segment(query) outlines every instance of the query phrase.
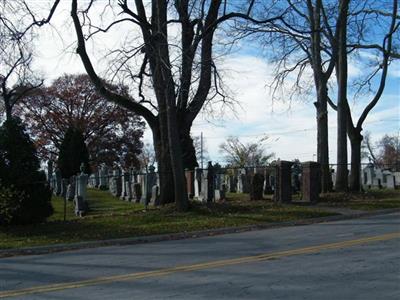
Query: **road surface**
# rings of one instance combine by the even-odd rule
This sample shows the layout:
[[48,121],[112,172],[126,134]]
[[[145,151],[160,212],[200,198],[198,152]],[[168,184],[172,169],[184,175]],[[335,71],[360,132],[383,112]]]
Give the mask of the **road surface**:
[[400,299],[400,212],[388,215],[303,226],[289,227],[183,240],[124,246],[116,246],[32,256],[13,257],[0,259],[0,299],[198,299],[396,299]]

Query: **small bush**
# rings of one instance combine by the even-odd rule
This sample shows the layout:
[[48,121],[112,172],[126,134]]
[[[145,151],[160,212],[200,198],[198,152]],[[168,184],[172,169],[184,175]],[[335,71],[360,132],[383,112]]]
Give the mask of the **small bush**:
[[21,209],[24,197],[24,192],[17,191],[12,187],[6,187],[0,185],[0,225],[7,225],[12,224],[15,220],[15,216],[18,216],[18,211]]
[[40,164],[33,143],[25,131],[25,129],[20,120],[12,119],[5,122],[0,128],[0,203],[0,224],[26,224],[42,222],[53,213],[53,209],[51,205],[51,191],[46,181],[45,175],[39,171]]

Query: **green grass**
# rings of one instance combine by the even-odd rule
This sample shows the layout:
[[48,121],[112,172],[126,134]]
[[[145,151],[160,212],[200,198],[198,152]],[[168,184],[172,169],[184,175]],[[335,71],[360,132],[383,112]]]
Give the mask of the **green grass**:
[[88,199],[90,210],[87,216],[79,218],[74,215],[72,203],[67,202],[67,222],[63,222],[63,199],[56,197],[52,198],[55,211],[54,215],[45,223],[27,226],[18,226],[0,227],[0,249],[5,249],[54,244],[140,236],[158,234],[184,232],[216,228],[238,226],[271,222],[279,222],[333,215],[333,213],[321,211],[321,209],[301,206],[278,206],[269,200],[259,201],[247,201],[248,195],[240,194],[229,194],[227,201],[220,203],[212,203],[208,205],[192,202],[190,211],[183,213],[176,212],[173,205],[145,210],[142,205],[126,202],[111,196],[108,192],[91,189],[88,192]]
[[400,208],[400,190],[377,189],[373,189],[365,192],[357,193],[334,193],[326,194],[322,195],[322,201],[324,205],[335,207],[344,207],[352,209],[361,210],[369,210],[367,211],[376,210],[394,208]]

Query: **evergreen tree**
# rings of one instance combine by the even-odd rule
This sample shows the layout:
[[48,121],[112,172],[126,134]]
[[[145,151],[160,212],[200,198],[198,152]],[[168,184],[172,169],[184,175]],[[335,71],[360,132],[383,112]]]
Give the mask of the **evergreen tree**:
[[19,119],[12,118],[4,122],[0,129],[0,195],[0,224],[11,223],[21,224],[42,222],[54,212],[51,203],[51,192],[49,186],[47,185],[45,175],[39,171],[40,163],[33,143],[26,132],[24,127]]
[[84,172],[88,174],[90,173],[89,160],[89,156],[82,132],[74,127],[69,127],[67,131],[61,144],[60,149],[58,160],[58,166],[61,172],[62,178],[69,178],[74,175],[80,173],[80,167],[83,162],[85,166]]

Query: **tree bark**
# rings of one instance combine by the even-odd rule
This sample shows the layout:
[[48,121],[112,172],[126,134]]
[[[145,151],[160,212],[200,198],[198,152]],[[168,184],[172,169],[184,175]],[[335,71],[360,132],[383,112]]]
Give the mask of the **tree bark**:
[[328,95],[327,81],[329,77],[329,74],[324,72],[323,68],[321,42],[321,18],[322,2],[317,0],[315,7],[313,5],[311,1],[307,1],[308,11],[310,18],[310,24],[312,32],[311,37],[311,53],[310,51],[311,62],[313,69],[313,74],[317,97],[317,102],[315,102],[317,123],[317,160],[321,166],[321,192],[327,192],[331,190],[331,177],[329,165],[329,155],[328,132],[328,113],[327,109]]
[[174,202],[175,195],[174,190],[174,183],[172,173],[172,169],[170,161],[170,155],[168,145],[168,140],[162,140],[159,127],[153,130],[153,140],[157,161],[159,175],[160,185],[160,204],[163,205]]
[[180,142],[182,147],[182,151],[183,165],[184,169],[187,169],[194,170],[194,168],[199,167],[196,156],[196,152],[190,132],[191,127],[190,126],[186,126],[179,123],[179,130]]
[[153,71],[152,78],[159,109],[159,115],[161,139],[164,140],[167,138],[173,177],[175,202],[177,210],[185,212],[188,208],[188,197],[186,191],[185,176],[183,166],[182,153],[178,128],[175,88],[174,80],[171,71],[171,67],[168,44],[167,19],[167,3],[163,1],[152,1],[152,31],[153,35],[150,41],[152,48],[148,53]]
[[186,190],[186,186],[184,170],[183,165],[182,154],[178,131],[177,127],[176,112],[176,107],[170,102],[175,100],[175,98],[171,98],[167,110],[168,134],[169,145],[171,162],[173,174],[175,197],[175,203],[178,211],[187,211],[189,207],[188,206],[188,198]]
[[327,100],[327,90],[326,86],[322,86],[319,90],[317,94],[317,101],[316,105],[317,109],[317,160],[321,166],[321,191],[326,192],[330,191],[332,187],[332,182],[329,164],[329,158],[328,135],[328,123]]
[[6,115],[6,120],[8,121],[12,119],[12,107],[10,98],[12,98],[8,95],[10,94],[6,94],[3,92],[4,107]]
[[[340,18],[338,25],[339,26],[338,47],[338,59],[337,64],[338,90],[337,113],[337,170],[335,190],[338,191],[343,192],[348,190],[348,171],[347,166],[348,162],[347,153],[347,79],[348,75],[347,62],[347,17]],[[348,0],[341,0],[339,10],[346,16],[347,16],[348,6]]]
[[350,183],[350,190],[356,192],[357,192],[361,190],[361,184],[360,186],[361,178],[361,144],[363,139],[362,135],[358,132],[358,134],[350,136],[351,152],[351,160]]

